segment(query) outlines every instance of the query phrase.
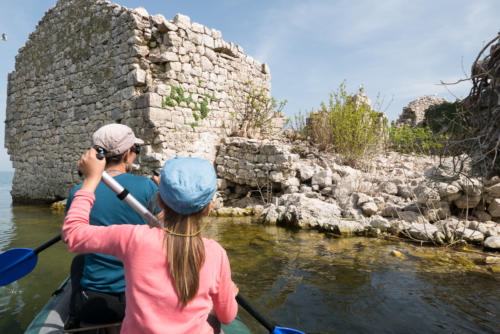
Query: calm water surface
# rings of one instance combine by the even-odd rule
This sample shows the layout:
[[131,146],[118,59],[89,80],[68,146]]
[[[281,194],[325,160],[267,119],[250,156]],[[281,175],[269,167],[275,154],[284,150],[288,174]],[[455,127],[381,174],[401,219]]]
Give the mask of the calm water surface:
[[[295,232],[272,226],[258,226],[246,220],[212,219],[205,234],[221,243],[227,250],[231,261],[233,278],[240,288],[240,292],[260,310],[281,325],[313,333],[500,333],[500,277],[489,272],[485,267],[473,264],[480,261],[481,256],[457,251],[418,247],[410,244],[363,238],[335,239],[313,232]],[[50,295],[67,275],[73,255],[67,251],[63,243],[59,243],[40,253],[38,264],[31,274],[5,287],[0,287],[0,333],[22,333],[37,312],[43,307]],[[35,248],[59,233],[63,217],[43,207],[29,206],[12,206],[9,193],[12,173],[0,173],[0,252],[15,247]],[[255,334],[267,332],[241,309],[243,319]],[[391,255],[391,250],[398,250],[406,256],[403,260]]]

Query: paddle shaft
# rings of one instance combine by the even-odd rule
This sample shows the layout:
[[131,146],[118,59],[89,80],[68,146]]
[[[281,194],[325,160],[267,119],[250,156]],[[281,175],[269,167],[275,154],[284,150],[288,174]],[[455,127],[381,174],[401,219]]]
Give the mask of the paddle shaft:
[[102,180],[109,188],[115,192],[120,200],[124,200],[128,204],[142,217],[149,223],[154,226],[161,226],[161,225],[157,218],[136,199],[122,186],[112,177],[105,171],[102,174]]
[[241,306],[270,332],[273,332],[275,325],[274,325],[257,311],[240,293],[236,296],[236,300],[240,306]]
[[37,254],[49,247],[61,240],[61,234],[59,234],[59,235],[46,242],[40,246],[35,249],[34,249],[33,253],[36,254]]

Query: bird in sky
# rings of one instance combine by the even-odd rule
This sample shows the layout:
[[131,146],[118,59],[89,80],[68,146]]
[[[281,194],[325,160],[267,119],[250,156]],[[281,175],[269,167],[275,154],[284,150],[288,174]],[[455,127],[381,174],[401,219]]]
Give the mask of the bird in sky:
[[2,37],[1,37],[3,41],[7,41],[7,34],[6,33],[2,33]]

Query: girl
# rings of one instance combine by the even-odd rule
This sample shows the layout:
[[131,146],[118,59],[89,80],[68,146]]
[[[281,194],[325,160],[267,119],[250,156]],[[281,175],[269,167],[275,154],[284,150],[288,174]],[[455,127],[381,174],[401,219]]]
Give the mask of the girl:
[[202,238],[200,220],[209,212],[216,187],[216,176],[212,165],[206,160],[195,158],[175,158],[166,162],[161,172],[161,178],[159,182],[160,204],[163,208],[162,220],[165,228],[153,228],[143,225],[113,225],[104,227],[89,225],[89,214],[94,201],[94,192],[104,169],[105,161],[97,159],[95,149],[89,149],[78,162],[78,168],[86,177],[80,190],[76,192],[63,226],[63,237],[70,251],[86,253],[91,252],[113,255],[124,263],[126,283],[126,308],[121,333],[213,333],[213,328],[206,322],[212,308],[220,322],[228,324],[235,318],[237,311],[235,296],[239,291],[232,281],[229,261],[223,248],[213,240]]

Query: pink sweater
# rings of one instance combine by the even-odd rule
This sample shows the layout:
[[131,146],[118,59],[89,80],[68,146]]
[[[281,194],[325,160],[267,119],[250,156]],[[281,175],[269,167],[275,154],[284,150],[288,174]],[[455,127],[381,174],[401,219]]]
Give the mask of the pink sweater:
[[145,225],[114,225],[106,227],[89,225],[89,214],[95,199],[94,193],[80,190],[75,195],[62,230],[63,239],[68,245],[70,251],[85,253],[91,252],[109,254],[121,260],[124,264],[126,283],[126,310],[121,333],[214,333],[207,321],[208,314],[213,307],[220,322],[228,324],[236,317],[238,307],[232,289],[230,265],[225,251],[216,241],[203,238],[206,254],[205,262],[201,268],[198,294],[183,309],[179,302],[167,268],[166,253],[163,243],[165,231]]

